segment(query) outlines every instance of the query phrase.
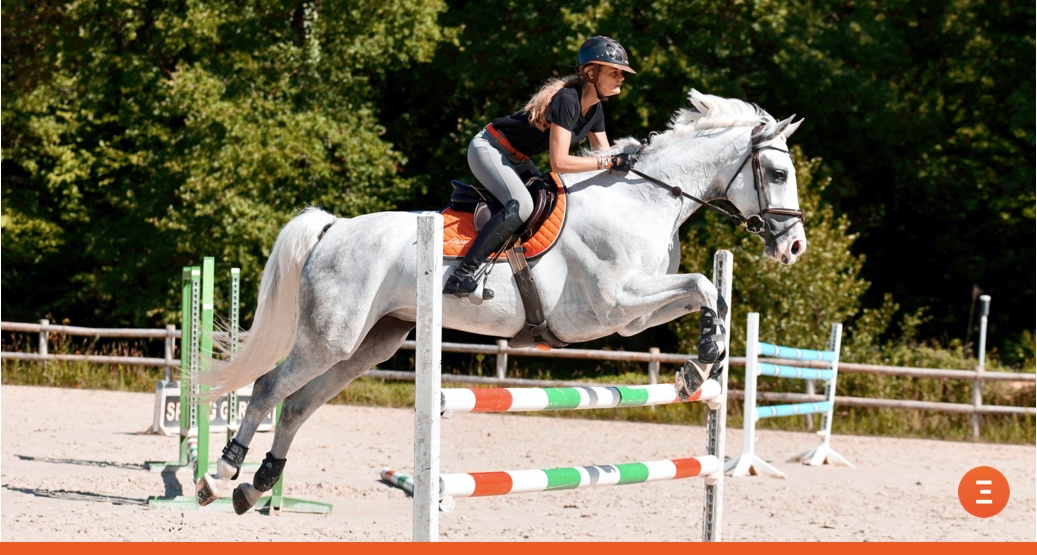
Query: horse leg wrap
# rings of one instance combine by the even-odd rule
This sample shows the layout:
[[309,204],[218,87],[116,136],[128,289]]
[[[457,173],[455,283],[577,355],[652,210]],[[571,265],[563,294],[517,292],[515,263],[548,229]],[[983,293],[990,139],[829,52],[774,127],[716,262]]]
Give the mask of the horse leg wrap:
[[234,475],[229,479],[236,480],[240,473],[240,469],[243,464],[248,448],[242,445],[234,438],[224,447],[221,459],[236,469]]
[[726,346],[724,345],[725,331],[722,319],[715,311],[707,307],[702,307],[700,311],[700,330],[698,360],[703,363],[714,364],[723,360],[726,355]]
[[261,466],[254,476],[253,487],[257,490],[263,492],[268,491],[273,488],[279,478],[280,478],[286,463],[286,459],[278,459],[268,452]]

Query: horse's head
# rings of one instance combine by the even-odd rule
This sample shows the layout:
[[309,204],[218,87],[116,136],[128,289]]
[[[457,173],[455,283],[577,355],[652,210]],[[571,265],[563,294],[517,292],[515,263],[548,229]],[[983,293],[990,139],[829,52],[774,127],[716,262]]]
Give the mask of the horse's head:
[[765,255],[787,265],[793,264],[806,250],[807,243],[803,223],[803,212],[799,209],[796,173],[787,145],[787,140],[803,121],[792,123],[793,117],[771,124],[762,123],[754,128],[738,169],[728,182],[723,194],[743,214],[746,230],[759,235],[765,244]]
[[[693,89],[688,93],[692,108],[677,110],[667,131],[653,134],[651,140],[643,145],[633,139],[621,139],[610,152],[638,152],[639,159],[632,172],[638,177],[669,189],[673,196],[692,200],[682,214],[681,221],[702,205],[723,213],[742,223],[748,231],[759,235],[765,244],[765,255],[787,265],[794,263],[806,250],[803,213],[799,208],[796,175],[786,142],[803,121],[792,123],[794,116],[780,122],[758,107],[740,100],[707,95]],[[737,214],[715,204],[712,200],[726,200],[735,206]]]

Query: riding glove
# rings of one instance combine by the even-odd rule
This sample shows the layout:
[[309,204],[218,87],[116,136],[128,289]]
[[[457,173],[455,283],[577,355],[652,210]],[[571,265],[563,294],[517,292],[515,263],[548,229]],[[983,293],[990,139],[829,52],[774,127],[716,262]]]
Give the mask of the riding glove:
[[637,160],[636,155],[631,153],[622,153],[612,156],[610,172],[613,170],[618,170],[626,172],[630,171]]

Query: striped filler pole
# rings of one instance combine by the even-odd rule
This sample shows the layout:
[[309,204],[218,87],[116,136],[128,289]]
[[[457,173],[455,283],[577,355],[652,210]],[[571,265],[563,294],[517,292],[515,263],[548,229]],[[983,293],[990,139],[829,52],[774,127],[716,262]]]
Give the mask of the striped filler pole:
[[758,419],[798,415],[813,414],[832,411],[833,403],[825,401],[814,403],[805,403],[767,406],[760,406],[755,408],[755,414]]
[[614,465],[573,467],[533,470],[475,473],[442,474],[440,478],[443,489],[441,496],[459,498],[541,492],[603,486],[632,484],[675,479],[713,474],[720,469],[719,460],[711,455],[681,459],[665,460]]
[[835,372],[831,370],[817,369],[812,369],[763,363],[758,363],[758,374],[766,376],[810,380],[830,380],[835,376]]
[[[440,474],[440,499],[506,495],[643,483],[708,475],[718,472],[721,466],[718,458],[714,456],[696,457],[611,465],[568,467],[547,469],[472,473]],[[381,474],[382,480],[413,494],[413,479],[390,468],[383,468]]]
[[807,361],[818,361],[833,362],[837,359],[835,351],[822,351],[801,349],[777,345],[764,342],[758,342],[760,356],[767,356],[784,359]]
[[[537,388],[451,388],[442,390],[444,416],[454,413],[471,413],[528,412],[550,410],[571,410],[647,406],[680,403],[674,383],[637,386]],[[720,383],[708,379],[688,401],[708,401],[722,396]]]
[[[392,468],[386,467],[381,470],[381,476],[382,480],[392,485],[401,489],[413,497],[415,487],[413,478],[402,474]],[[438,508],[440,511],[449,512],[456,508],[452,497],[448,497],[439,499]],[[439,483],[439,491],[443,491],[442,478]]]
[[381,470],[381,476],[382,480],[390,484],[403,490],[408,494],[413,495],[414,489],[414,482],[412,478],[400,473],[394,469],[386,467]]

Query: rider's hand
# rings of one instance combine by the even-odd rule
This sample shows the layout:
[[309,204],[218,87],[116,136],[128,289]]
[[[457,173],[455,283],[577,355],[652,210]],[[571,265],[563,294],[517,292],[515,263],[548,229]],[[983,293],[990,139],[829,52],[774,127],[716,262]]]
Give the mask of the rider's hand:
[[610,170],[618,170],[626,172],[630,171],[637,160],[636,154],[626,153],[614,155],[613,154],[611,162],[612,162]]

